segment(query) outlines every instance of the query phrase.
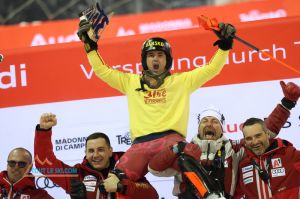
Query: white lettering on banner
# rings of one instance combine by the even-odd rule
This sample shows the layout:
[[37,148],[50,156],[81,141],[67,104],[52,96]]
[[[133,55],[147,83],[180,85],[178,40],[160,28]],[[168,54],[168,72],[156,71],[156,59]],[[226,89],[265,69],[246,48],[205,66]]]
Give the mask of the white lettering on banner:
[[35,34],[32,40],[31,45],[32,46],[39,46],[52,44],[61,43],[67,43],[75,41],[79,41],[79,39],[76,32],[73,32],[75,33],[69,35],[63,36],[61,35],[56,37],[52,36],[45,38],[45,36],[43,34],[39,33]]
[[126,31],[124,27],[119,27],[116,35],[117,37],[120,36],[126,36],[135,35],[136,34],[134,30],[130,29],[127,30]]
[[93,73],[93,69],[90,67],[91,68],[89,72],[88,72],[83,64],[80,64],[81,69],[84,73],[84,75],[85,75],[87,79],[91,79]]
[[[0,70],[0,89],[5,89],[14,88],[18,86],[17,81],[16,75],[18,71],[17,70],[15,65],[10,65],[10,69],[9,71],[5,71],[1,72]],[[26,66],[26,64],[20,64],[20,86],[24,87],[27,86]],[[5,80],[6,78],[6,82]]]
[[267,19],[273,18],[277,18],[286,17],[287,15],[287,14],[286,10],[282,9],[279,9],[275,11],[265,12],[261,12],[258,10],[251,10],[247,13],[241,13],[239,16],[241,22],[252,21]]
[[190,18],[184,18],[182,19],[168,20],[155,22],[147,23],[141,23],[139,26],[139,33],[141,34],[155,32],[167,31],[174,30],[192,28],[193,26],[193,24]]
[[[264,62],[270,61],[272,60],[268,57],[264,56],[260,51],[258,54],[258,52],[254,50],[249,50],[251,51],[242,51],[238,53],[234,52],[230,53],[227,61],[226,64],[239,64],[250,63],[255,61],[260,60]],[[175,58],[173,62],[172,69],[170,70],[175,70],[179,72],[186,69],[189,70],[205,65],[207,62],[207,57],[205,56],[198,56],[190,58],[186,57],[181,57],[176,59]],[[120,64],[112,65],[111,67],[115,69],[122,70],[129,73],[136,74],[141,74],[142,69],[140,61],[139,63],[131,64],[133,63]],[[277,47],[276,44],[272,44],[272,48],[270,49],[261,49],[261,51],[266,52],[267,52],[275,58],[284,59],[288,58],[287,57],[286,49],[282,47]],[[88,79],[89,79],[89,75],[86,75]],[[85,69],[85,74],[88,74]]]
[[[248,54],[245,53],[247,52],[242,51],[241,54],[238,54],[234,52],[230,55],[232,55],[227,61],[227,63],[230,63],[230,61],[235,64],[242,64],[248,62],[253,62],[253,61],[255,57],[259,58],[259,60],[264,61],[270,61],[270,58],[266,57],[263,57],[263,55],[260,51],[259,54],[257,51],[253,50],[252,51],[248,51]],[[275,58],[280,57],[276,54],[279,52],[283,53],[282,54],[281,58],[284,59],[286,59],[286,52],[285,48],[279,47],[276,46],[276,44],[272,44],[272,48],[271,55]],[[261,51],[266,52],[270,52],[270,49],[261,49]]]

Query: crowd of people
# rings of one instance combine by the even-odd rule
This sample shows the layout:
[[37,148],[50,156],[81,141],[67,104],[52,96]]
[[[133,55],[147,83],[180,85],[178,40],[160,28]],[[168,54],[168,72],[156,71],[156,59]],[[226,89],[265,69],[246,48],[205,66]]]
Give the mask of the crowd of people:
[[[194,136],[191,142],[186,141],[189,111],[189,103],[190,95],[200,87],[220,73],[233,46],[233,40],[236,30],[232,24],[219,23],[220,30],[215,32],[218,38],[214,45],[218,47],[210,62],[203,66],[187,72],[171,74],[173,59],[171,45],[165,38],[155,37],[148,39],[143,43],[141,52],[142,74],[129,74],[113,69],[105,64],[98,50],[97,39],[91,37],[88,31],[94,31],[93,23],[83,18],[79,25],[78,36],[83,43],[90,63],[96,76],[109,85],[127,96],[130,122],[130,131],[132,144],[126,152],[114,152],[108,136],[104,133],[98,132],[93,133],[87,137],[85,145],[85,156],[82,161],[74,166],[69,166],[55,156],[51,140],[52,129],[57,123],[56,115],[52,113],[43,113],[36,127],[34,146],[34,158],[40,160],[47,160],[49,164],[41,161],[35,161],[35,166],[74,199],[127,198],[137,198],[155,199],[159,198],[158,193],[144,176],[149,172],[156,176],[174,176],[174,185],[173,194],[181,199],[200,198],[299,198],[300,176],[300,152],[289,142],[276,137],[290,115],[290,110],[294,108],[300,96],[300,87],[292,82],[280,82],[283,93],[283,98],[265,121],[258,118],[250,118],[245,121],[242,128],[244,138],[238,142],[227,139],[224,133],[225,117],[218,108],[211,106],[199,113],[198,120],[198,134]],[[52,198],[45,190],[37,189],[34,184],[34,177],[30,173],[33,161],[31,153],[23,148],[15,148],[9,154],[7,160],[7,170],[0,173],[0,198]],[[204,191],[187,175],[184,168],[195,168],[195,173]],[[148,104],[145,98],[155,91],[160,93],[161,98]],[[62,173],[55,173],[62,176],[50,175],[55,168]],[[102,28],[109,22],[104,14]],[[66,172],[73,167],[74,175]]]

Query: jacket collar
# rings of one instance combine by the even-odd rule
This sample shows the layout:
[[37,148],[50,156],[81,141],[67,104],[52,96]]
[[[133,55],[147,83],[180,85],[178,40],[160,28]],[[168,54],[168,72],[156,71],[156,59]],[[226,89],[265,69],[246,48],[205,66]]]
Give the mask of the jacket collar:
[[248,156],[248,157],[257,159],[262,158],[263,158],[272,154],[277,151],[287,147],[288,146],[292,146],[292,144],[285,140],[279,139],[281,138],[278,138],[274,139],[270,139],[270,145],[267,149],[263,154],[259,156],[255,155],[252,151],[246,148],[246,152]]
[[21,191],[27,189],[35,189],[35,184],[34,177],[24,177],[22,178],[18,181],[14,183],[10,182],[10,180],[8,178],[7,171],[2,171],[0,174],[0,185],[6,186],[4,187],[7,188],[13,187],[13,190],[16,191]]

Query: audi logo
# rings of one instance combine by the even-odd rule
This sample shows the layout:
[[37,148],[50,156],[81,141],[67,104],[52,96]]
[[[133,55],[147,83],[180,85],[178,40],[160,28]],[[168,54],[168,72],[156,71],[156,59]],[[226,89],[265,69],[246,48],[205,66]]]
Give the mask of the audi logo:
[[53,182],[47,177],[38,177],[36,180],[36,187],[41,189],[52,188],[59,187],[58,185]]

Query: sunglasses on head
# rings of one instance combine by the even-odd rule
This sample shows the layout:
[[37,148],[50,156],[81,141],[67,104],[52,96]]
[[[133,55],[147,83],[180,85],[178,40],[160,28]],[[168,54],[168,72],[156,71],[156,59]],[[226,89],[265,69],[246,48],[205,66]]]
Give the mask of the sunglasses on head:
[[18,163],[18,167],[20,168],[22,168],[26,167],[27,163],[23,161],[19,161],[9,160],[7,162],[10,167],[15,167]]

